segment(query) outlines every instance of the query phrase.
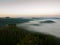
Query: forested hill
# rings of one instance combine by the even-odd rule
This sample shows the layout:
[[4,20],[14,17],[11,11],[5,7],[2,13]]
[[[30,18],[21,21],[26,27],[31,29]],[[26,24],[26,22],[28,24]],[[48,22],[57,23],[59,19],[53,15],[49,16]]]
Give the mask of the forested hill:
[[21,18],[0,18],[0,26],[3,26],[7,24],[11,24],[11,23],[13,24],[16,23],[14,24],[21,23],[27,22],[33,19],[29,19],[25,18],[27,19]]
[[6,45],[4,44],[9,45],[60,45],[60,39],[54,36],[50,35],[48,35],[36,32],[31,32],[27,30],[26,30],[23,28],[11,27],[4,27],[0,29],[0,45]]

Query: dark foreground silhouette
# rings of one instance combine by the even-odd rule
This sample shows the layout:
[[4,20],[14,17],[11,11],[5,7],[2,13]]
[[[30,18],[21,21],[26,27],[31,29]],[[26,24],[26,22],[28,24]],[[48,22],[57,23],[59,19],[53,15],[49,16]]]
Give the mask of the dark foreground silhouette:
[[0,45],[60,45],[60,39],[54,36],[50,35],[48,35],[36,32],[30,32],[24,29],[15,27],[4,27],[0,28]]

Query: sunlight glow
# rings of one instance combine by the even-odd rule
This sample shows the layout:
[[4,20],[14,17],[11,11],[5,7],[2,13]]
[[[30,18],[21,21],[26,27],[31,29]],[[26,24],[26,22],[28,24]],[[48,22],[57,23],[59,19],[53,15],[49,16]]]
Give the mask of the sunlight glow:
[[[0,18],[1,16],[12,16],[13,15],[13,16],[17,16],[18,17],[20,16],[21,17],[21,16],[27,16],[28,17],[28,16],[32,16],[33,17],[33,16],[42,16],[43,15],[44,16],[44,15],[51,15],[52,16],[53,15],[54,16],[54,15],[60,15],[60,5],[59,4],[60,4],[60,2],[59,1],[56,2],[56,1],[54,2],[52,1],[51,2],[48,1],[47,3],[46,1],[44,2],[44,1],[40,2],[38,1],[36,2],[35,0],[34,2],[27,2],[25,1],[24,3],[22,2],[21,4],[20,2],[14,2],[14,3],[12,3],[10,2],[10,3],[6,3],[4,4],[3,2],[2,5],[0,5],[0,15],[1,15]],[[2,14],[2,15],[1,14]],[[11,15],[10,15],[11,14]]]

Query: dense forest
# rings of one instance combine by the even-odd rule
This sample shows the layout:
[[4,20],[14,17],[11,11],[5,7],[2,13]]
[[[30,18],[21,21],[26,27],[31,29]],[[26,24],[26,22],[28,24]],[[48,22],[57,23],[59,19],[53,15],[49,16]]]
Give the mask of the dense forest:
[[18,28],[15,26],[11,26],[11,25],[7,27],[0,28],[0,45],[60,45],[60,39],[54,36],[40,33],[36,32],[31,32],[27,30],[26,30],[23,28]]

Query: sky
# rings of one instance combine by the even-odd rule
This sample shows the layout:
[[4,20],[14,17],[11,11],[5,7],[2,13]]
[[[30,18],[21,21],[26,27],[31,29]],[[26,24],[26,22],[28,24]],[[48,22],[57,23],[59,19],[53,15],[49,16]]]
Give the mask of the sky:
[[60,0],[0,0],[0,17],[7,17],[5,16],[14,17],[33,17],[46,16],[60,16]]

